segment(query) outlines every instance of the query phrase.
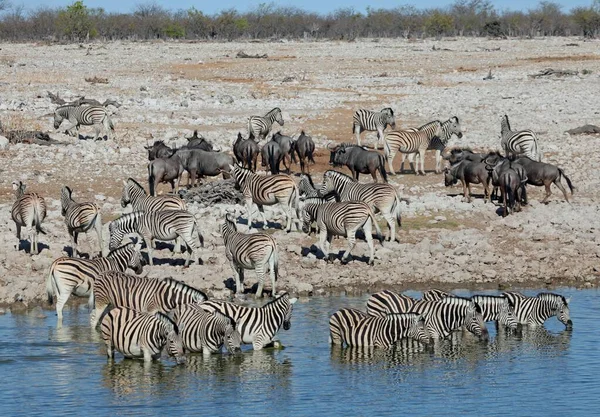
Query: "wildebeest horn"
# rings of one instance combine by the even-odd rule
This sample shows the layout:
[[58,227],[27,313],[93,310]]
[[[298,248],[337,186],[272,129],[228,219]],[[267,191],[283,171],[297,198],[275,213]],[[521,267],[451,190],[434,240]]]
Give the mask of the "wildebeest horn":
[[331,147],[332,143],[333,142],[329,142],[327,145],[327,149],[331,150],[329,151],[333,151],[335,150],[335,146],[334,148]]

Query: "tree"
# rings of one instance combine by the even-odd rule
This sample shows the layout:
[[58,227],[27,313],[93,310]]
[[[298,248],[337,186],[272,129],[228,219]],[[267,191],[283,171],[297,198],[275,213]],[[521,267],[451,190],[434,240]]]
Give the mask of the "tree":
[[572,10],[571,14],[573,22],[578,26],[580,30],[584,37],[591,38],[596,36],[600,30],[600,13],[592,7],[588,8],[579,7]]
[[83,1],[79,0],[68,6],[59,12],[57,22],[58,26],[64,35],[75,41],[79,41],[94,36],[93,25],[90,16],[90,10],[84,5]]
[[430,15],[425,22],[425,26],[427,33],[435,36],[439,39],[443,34],[448,33],[452,30],[453,25],[454,21],[453,17],[447,14],[443,13],[438,10],[434,10]]

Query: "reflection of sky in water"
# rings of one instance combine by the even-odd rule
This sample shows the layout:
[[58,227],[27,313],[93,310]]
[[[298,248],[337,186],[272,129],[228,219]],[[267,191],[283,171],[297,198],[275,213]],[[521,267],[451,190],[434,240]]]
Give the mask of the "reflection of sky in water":
[[302,299],[295,305],[291,331],[278,334],[287,349],[254,352],[246,345],[241,355],[190,356],[184,366],[175,366],[172,360],[147,365],[140,361],[118,359],[115,363],[108,363],[100,334],[90,331],[86,307],[65,311],[64,328],[55,329],[56,318],[51,311],[44,320],[25,315],[0,316],[0,373],[3,385],[0,395],[3,415],[33,414],[120,415],[206,414],[215,415],[400,415],[404,414],[497,415],[592,415],[600,404],[600,359],[598,344],[600,301],[600,291],[562,289],[561,293],[572,296],[571,315],[574,322],[574,332],[567,332],[554,317],[541,329],[527,329],[519,336],[496,333],[495,326],[488,324],[492,338],[488,344],[479,343],[472,335],[457,333],[449,340],[441,341],[431,353],[415,342],[405,342],[395,349],[339,349],[328,346],[328,317],[341,306],[363,308],[367,297]]

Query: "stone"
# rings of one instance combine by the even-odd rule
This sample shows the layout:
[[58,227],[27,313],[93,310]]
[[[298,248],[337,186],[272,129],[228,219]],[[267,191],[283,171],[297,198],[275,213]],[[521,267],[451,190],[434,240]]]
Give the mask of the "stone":
[[2,136],[0,136],[0,150],[4,150],[8,149],[9,145],[9,141],[6,137]]
[[491,269],[487,269],[482,272],[482,275],[486,278],[492,279],[496,278],[497,274],[497,273],[495,270]]

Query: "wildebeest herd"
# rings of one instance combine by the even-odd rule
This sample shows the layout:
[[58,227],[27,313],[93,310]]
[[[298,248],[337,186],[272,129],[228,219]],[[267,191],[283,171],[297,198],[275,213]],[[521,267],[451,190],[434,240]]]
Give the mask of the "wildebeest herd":
[[[436,172],[441,172],[441,157],[450,163],[444,172],[447,187],[461,180],[465,199],[471,200],[470,184],[482,184],[486,201],[492,198],[488,184],[499,189],[504,215],[519,210],[521,204],[527,204],[526,185],[546,186],[546,202],[553,182],[569,200],[561,181],[564,176],[572,194],[574,186],[559,167],[542,162],[537,136],[531,130],[512,131],[506,115],[501,122],[503,156],[500,152],[476,153],[469,149],[446,149],[451,136],[463,137],[459,119],[455,116],[444,122],[432,121],[420,127],[384,132],[388,125],[395,129],[394,112],[389,107],[379,112],[360,110],[354,115],[353,130],[359,144],[328,145],[331,165],[348,167],[352,177],[331,169],[324,173],[321,185],[315,185],[309,173],[309,164],[314,163],[315,143],[304,131],[295,139],[276,131],[261,148],[258,141],[269,137],[273,123],[285,125],[280,108],[275,108],[265,115],[249,117],[247,139],[240,132],[232,145],[233,156],[215,147],[195,131],[185,147],[171,148],[160,140],[147,147],[149,195],[133,177],[124,181],[121,206],[131,205],[134,211],[109,222],[109,248],[103,247],[101,212],[94,202],[75,202],[71,188],[64,186],[61,193],[61,210],[71,240],[72,256],[55,259],[45,279],[50,304],[55,296],[59,324],[62,320],[62,309],[71,294],[89,297],[92,327],[99,323],[109,357],[117,350],[130,357],[157,358],[165,345],[169,354],[182,359],[184,351],[217,352],[224,344],[230,352],[238,351],[241,343],[251,343],[256,350],[271,344],[279,328],[289,329],[294,300],[286,292],[278,296],[275,288],[279,265],[277,242],[269,233],[253,232],[253,205],[257,206],[265,229],[268,225],[263,206],[280,204],[285,212],[285,230],[290,233],[295,227],[310,235],[315,224],[319,237],[317,245],[329,261],[332,237],[346,237],[348,246],[340,261],[346,264],[356,243],[356,232],[362,229],[369,248],[369,264],[374,264],[373,228],[381,244],[384,240],[375,216],[380,213],[388,224],[387,240],[398,240],[395,225],[401,226],[400,203],[408,201],[387,181],[386,160],[393,175],[392,159],[398,151],[411,160],[415,153],[424,175],[424,155],[427,150],[436,150]],[[430,339],[447,337],[452,331],[463,327],[479,336],[486,338],[485,321],[495,320],[512,329],[518,324],[540,325],[553,314],[570,327],[568,301],[559,295],[544,293],[532,298],[509,292],[500,297],[462,299],[436,290],[425,294],[423,301],[386,291],[372,296],[365,312],[345,309],[334,314],[329,321],[332,343],[353,345],[388,346],[406,336],[428,344]],[[186,267],[193,261],[202,264],[199,252],[204,243],[199,223],[177,193],[184,171],[188,177],[188,188],[207,176],[232,177],[245,198],[249,234],[238,230],[235,218],[227,215],[220,226],[225,252],[234,273],[236,294],[244,293],[244,270],[255,269],[258,279],[257,298],[262,296],[265,275],[269,272],[272,301],[257,309],[223,301],[209,300],[203,292],[173,278],[152,279],[125,275],[127,268],[139,275],[145,262],[140,251],[144,242],[151,267],[155,240],[175,242],[174,252],[187,251]],[[29,230],[32,253],[38,253],[38,237],[48,208],[40,194],[27,192],[23,183],[14,182],[16,200],[11,210],[19,240],[22,226]],[[100,124],[110,131],[114,126],[103,106],[63,106],[56,110],[55,129],[59,129],[62,118],[70,121],[69,129],[83,125],[94,125],[98,137]],[[96,230],[99,243],[99,257],[81,258],[77,250],[78,234]],[[360,132],[377,131],[385,154],[360,146]],[[173,194],[156,195],[159,183],[170,183]],[[300,161],[300,181],[290,174],[292,164]],[[141,241],[122,244],[125,236],[136,233]],[[371,174],[374,183],[359,183],[359,174]],[[257,172],[258,155],[271,175]]]

